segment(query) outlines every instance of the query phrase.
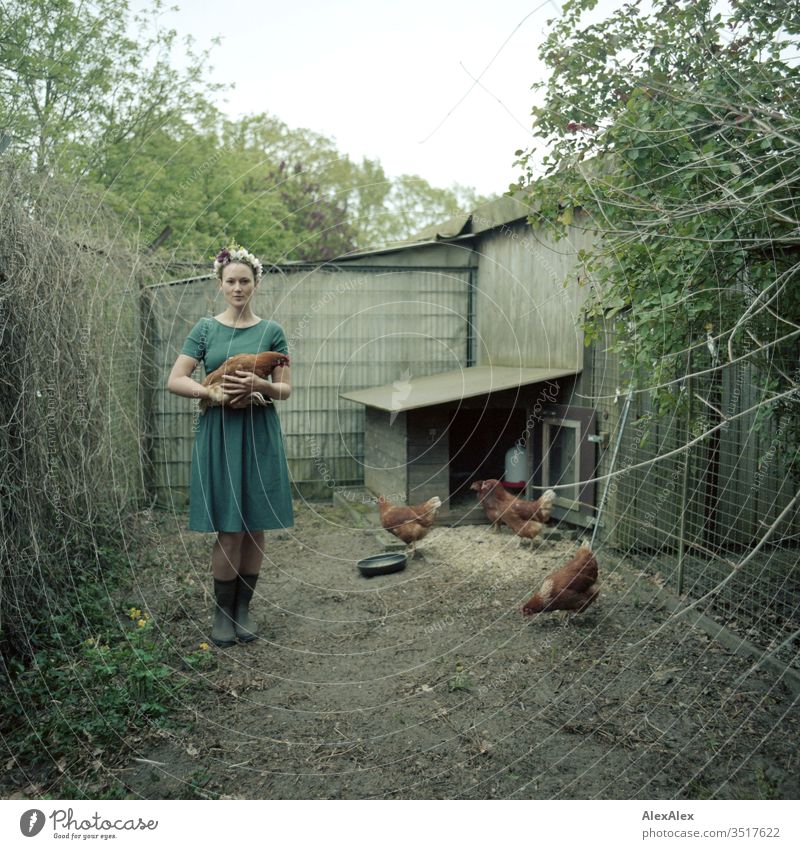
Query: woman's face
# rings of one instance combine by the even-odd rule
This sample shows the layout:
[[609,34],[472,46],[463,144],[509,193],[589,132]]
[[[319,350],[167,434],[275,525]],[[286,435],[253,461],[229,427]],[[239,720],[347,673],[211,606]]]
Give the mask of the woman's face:
[[243,263],[229,263],[222,269],[221,284],[221,290],[227,302],[236,308],[241,308],[249,301],[255,290],[254,274],[251,268]]

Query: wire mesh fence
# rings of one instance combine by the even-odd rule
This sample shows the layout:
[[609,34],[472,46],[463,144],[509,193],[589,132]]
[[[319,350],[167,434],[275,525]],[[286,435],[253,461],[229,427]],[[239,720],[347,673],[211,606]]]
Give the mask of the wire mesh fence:
[[[786,439],[786,423],[767,418],[759,422],[755,407],[769,396],[746,361],[719,367],[676,384],[676,392],[690,393],[689,411],[678,415],[658,416],[646,392],[634,392],[615,463],[609,447],[601,456],[599,474],[614,472],[600,531],[602,541],[622,551],[674,591],[700,601],[699,608],[790,667],[799,668],[797,633],[800,617],[800,513],[792,501],[800,481],[797,446]],[[593,350],[591,397],[613,445],[621,423],[626,394],[615,356],[609,350],[614,338],[610,332]]]

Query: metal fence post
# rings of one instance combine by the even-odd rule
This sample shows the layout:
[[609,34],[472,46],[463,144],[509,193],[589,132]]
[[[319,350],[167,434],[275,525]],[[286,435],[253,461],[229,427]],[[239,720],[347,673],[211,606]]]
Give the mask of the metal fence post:
[[[689,468],[691,449],[686,449],[682,478],[681,497],[682,509],[680,515],[679,526],[677,578],[677,592],[679,596],[683,593],[685,552],[685,538],[688,509],[687,501]],[[692,364],[691,349],[688,357],[686,387],[688,395],[688,405],[686,425],[686,443],[690,443],[693,405],[692,400],[693,383],[691,375]]]

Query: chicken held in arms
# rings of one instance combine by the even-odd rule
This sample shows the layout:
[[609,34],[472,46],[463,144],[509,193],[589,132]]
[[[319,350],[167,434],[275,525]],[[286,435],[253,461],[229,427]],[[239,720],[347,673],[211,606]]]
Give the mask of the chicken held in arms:
[[[275,368],[289,364],[290,360],[288,355],[277,352],[264,352],[257,354],[240,354],[229,358],[218,368],[205,377],[203,385],[210,388],[210,398],[201,400],[199,404],[200,413],[204,414],[208,406],[220,406],[224,400],[222,381],[225,375],[236,375],[237,370],[253,373],[265,380],[272,373]],[[250,404],[265,406],[271,403],[271,399],[267,398],[260,392],[254,392],[249,396]]]
[[442,503],[440,498],[436,496],[421,504],[413,506],[399,506],[393,505],[383,496],[379,496],[378,501],[381,523],[385,529],[411,547],[410,557],[414,558],[416,543],[427,535],[433,526],[436,514]]
[[494,479],[473,482],[471,488],[478,491],[478,498],[493,527],[499,529],[500,522],[508,525],[520,539],[534,539],[541,531],[552,514],[552,508],[556,497],[554,490],[547,490],[536,502],[518,498],[507,492],[501,481]]
[[525,615],[562,610],[567,612],[567,619],[570,612],[578,613],[586,610],[598,596],[599,590],[595,585],[598,575],[597,560],[588,543],[584,542],[572,559],[545,579],[540,588],[523,606],[522,611]]

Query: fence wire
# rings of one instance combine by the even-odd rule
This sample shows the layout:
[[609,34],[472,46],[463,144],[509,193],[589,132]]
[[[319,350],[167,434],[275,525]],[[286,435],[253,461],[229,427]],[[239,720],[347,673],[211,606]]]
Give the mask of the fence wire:
[[[693,600],[703,597],[736,571],[722,588],[701,603],[700,609],[742,637],[789,666],[800,668],[798,640],[791,638],[800,623],[800,516],[796,507],[787,514],[756,552],[752,553],[799,488],[798,446],[785,439],[785,425],[771,420],[758,424],[755,411],[726,423],[726,419],[751,408],[767,395],[747,362],[725,366],[713,373],[694,377],[675,390],[688,392],[694,400],[689,414],[658,417],[646,393],[635,393],[615,467],[619,471],[652,460],[651,464],[614,477],[600,531],[604,543],[618,549],[669,588]],[[621,417],[625,388],[612,352],[613,334],[593,347],[591,375],[592,401],[607,432],[606,444],[613,445]],[[723,427],[679,454],[663,456],[684,447],[697,435],[721,423]],[[601,456],[600,473],[610,472],[611,447]]]

